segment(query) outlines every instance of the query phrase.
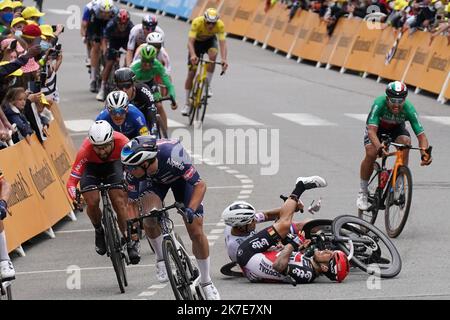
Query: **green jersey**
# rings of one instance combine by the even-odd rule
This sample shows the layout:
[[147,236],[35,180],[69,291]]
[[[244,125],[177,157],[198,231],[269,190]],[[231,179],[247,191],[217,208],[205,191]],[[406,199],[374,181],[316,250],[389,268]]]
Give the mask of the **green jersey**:
[[163,65],[159,61],[155,59],[152,68],[149,70],[143,71],[141,65],[141,60],[138,60],[131,65],[131,70],[136,74],[135,80],[139,82],[149,82],[149,81],[153,82],[155,77],[159,76],[162,80],[163,84],[167,87],[169,95],[175,99],[175,89],[168,76]]
[[367,125],[371,125],[376,126],[385,130],[392,130],[399,126],[404,126],[405,122],[409,121],[414,132],[416,136],[424,132],[424,129],[418,118],[418,115],[412,103],[408,100],[406,100],[400,113],[398,114],[393,114],[389,109],[387,105],[387,100],[385,95],[376,98],[371,108],[370,114],[367,119]]

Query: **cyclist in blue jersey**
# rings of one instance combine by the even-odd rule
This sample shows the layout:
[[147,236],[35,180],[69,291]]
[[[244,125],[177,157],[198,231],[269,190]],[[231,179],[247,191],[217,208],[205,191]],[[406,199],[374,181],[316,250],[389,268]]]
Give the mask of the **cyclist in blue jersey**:
[[[202,203],[206,190],[206,183],[201,179],[188,154],[179,141],[165,139],[159,140],[151,136],[141,136],[133,139],[122,149],[121,160],[125,167],[125,178],[129,188],[128,195],[131,200],[139,200],[144,213],[154,208],[162,208],[162,204],[169,190],[172,190],[175,200],[184,204],[184,222],[192,242],[192,250],[198,264],[200,272],[200,281],[205,297],[209,300],[220,300],[220,295],[211,280],[210,273],[209,244],[203,229],[203,207]],[[146,219],[144,225],[145,231],[152,246],[155,250],[156,257],[157,279],[161,282],[168,281],[162,253],[162,237],[159,225],[152,219]],[[139,211],[135,210],[136,216]],[[134,207],[137,208],[136,201]]]
[[122,133],[130,139],[143,135],[148,135],[149,131],[147,127],[145,117],[141,111],[133,105],[129,103],[128,98],[126,93],[122,91],[112,91],[107,97],[106,108],[97,116],[96,121],[103,120],[107,121],[112,126],[114,130]]

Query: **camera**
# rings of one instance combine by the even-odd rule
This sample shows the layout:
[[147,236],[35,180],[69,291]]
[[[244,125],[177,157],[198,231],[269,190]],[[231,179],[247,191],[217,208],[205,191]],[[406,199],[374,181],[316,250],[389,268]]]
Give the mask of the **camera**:
[[57,43],[53,49],[50,55],[50,57],[55,58],[56,58],[61,54],[61,50],[62,46],[60,43]]

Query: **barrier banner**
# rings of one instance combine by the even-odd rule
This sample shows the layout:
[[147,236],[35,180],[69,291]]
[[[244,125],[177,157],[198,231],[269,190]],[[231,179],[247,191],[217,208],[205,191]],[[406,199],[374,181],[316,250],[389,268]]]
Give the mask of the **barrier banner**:
[[444,96],[446,99],[450,99],[450,84],[448,84],[446,90],[444,92]]
[[415,52],[412,58],[412,60],[404,78],[404,82],[408,85],[417,87],[418,86],[423,73],[425,72],[425,68],[428,61],[430,57],[430,34],[425,32],[423,34],[421,31],[422,35],[420,41],[416,46]]
[[281,11],[282,6],[278,3],[270,10],[266,14],[264,11],[264,1],[263,6],[259,6],[257,10],[258,14],[255,18],[254,22],[262,15],[263,20],[260,24],[259,22],[253,23],[251,27],[252,35],[247,37],[255,40],[260,43],[266,44],[266,41],[269,37],[274,23],[276,19],[279,15]]
[[328,40],[322,51],[319,61],[322,64],[328,64],[330,60],[331,57],[336,49],[336,47],[340,37],[340,33],[343,27],[343,23],[348,19],[344,19],[342,18],[340,19],[339,19],[334,31],[331,36]]
[[374,55],[375,48],[378,41],[381,35],[381,30],[374,28],[369,28],[370,24],[369,25],[366,21],[362,21],[359,31],[353,44],[352,48],[349,53],[348,57],[343,67],[350,70],[361,71],[367,72],[369,65],[368,61],[370,61]]
[[[300,28],[294,47],[292,51],[292,55],[298,57],[303,58],[308,55],[307,51],[307,47],[309,43],[310,36],[314,29],[315,28],[320,25],[320,20],[318,14],[310,12],[306,12],[305,21]],[[317,35],[314,39],[320,38],[321,36],[317,37]],[[328,38],[326,34],[324,35]]]
[[387,54],[392,47],[395,41],[397,35],[391,27],[388,27],[382,30],[379,38],[376,45],[373,53],[369,60],[370,62],[367,72],[371,74],[380,75],[381,71],[385,65],[385,59]]
[[241,1],[242,0],[226,0],[221,8],[219,12],[220,16],[220,18],[224,23],[226,32],[229,32],[227,26],[232,24],[233,18],[235,16],[235,12],[236,12]]
[[261,1],[259,0],[244,0],[246,1],[241,1],[233,17],[229,23],[225,25],[226,31],[228,33],[241,36],[245,36],[246,33],[251,26],[252,18],[253,14],[256,10]]
[[[41,204],[41,200],[31,177],[29,168],[26,162],[34,160],[34,156],[28,143],[24,140],[6,149],[0,151],[0,162],[2,165],[2,170],[5,178],[11,186],[11,194],[8,201],[8,213],[7,218],[3,220],[6,232],[8,251],[9,252],[20,246],[24,242],[39,234],[48,228],[48,220],[44,214]],[[34,133],[32,141],[39,144]]]
[[199,16],[203,15],[204,11],[208,8],[213,8],[220,9],[224,1],[225,0],[197,0],[196,6],[193,9],[191,13],[190,20],[192,20]]
[[76,150],[76,149],[65,125],[59,108],[59,105],[54,102],[51,107],[51,111],[55,119],[56,120],[51,123],[54,127],[54,125],[58,125],[60,130],[60,137],[64,144],[66,152],[68,155],[70,159],[71,163],[75,160]]
[[260,29],[263,27],[266,16],[266,14],[264,11],[265,6],[265,2],[261,0],[259,5],[256,9],[251,19],[251,23],[249,27],[245,33],[245,37],[252,40],[256,40],[258,36]]
[[[268,45],[279,50],[283,52],[288,53],[290,49],[295,38],[296,33],[298,29],[300,15],[296,15],[296,16],[291,23],[288,22],[289,16],[289,12],[284,5],[278,4],[280,8],[279,14],[276,18],[271,32],[267,42],[267,46]],[[298,24],[296,25],[292,23]]]
[[416,44],[418,43],[417,39],[421,36],[421,32],[416,32],[411,35],[405,32],[400,40],[396,51],[392,59],[389,64],[384,66],[379,75],[383,78],[393,80],[398,80],[402,78],[413,57],[415,50]]
[[128,0],[128,2],[133,4],[138,7],[143,8],[147,8],[155,10],[162,10],[163,5],[165,0]]
[[359,31],[360,26],[363,21],[359,19],[350,19],[342,18],[338,21],[340,22],[342,21],[340,30],[336,30],[333,32],[339,31],[339,38],[336,43],[333,51],[328,62],[331,65],[336,66],[343,67],[350,53]]
[[433,41],[430,50],[430,58],[426,65],[426,67],[419,80],[418,87],[425,90],[438,94],[440,93],[448,73],[450,69],[450,47],[448,43],[447,37],[441,36],[437,36]]
[[[37,196],[40,200],[40,205],[42,208],[44,213],[48,220],[45,230],[51,227],[57,222],[68,214],[72,209],[67,197],[65,189],[61,184],[52,162],[37,139],[36,135],[32,135],[32,142],[29,146],[30,150],[29,153],[30,157],[22,158],[23,165],[28,169],[37,192]],[[51,140],[50,136],[47,140]]]
[[162,2],[162,7],[161,7],[164,12],[172,14],[176,16],[188,19],[191,15],[193,9],[197,1],[198,0],[166,0]]
[[71,166],[73,162],[73,158],[67,152],[63,136],[61,131],[57,125],[56,126],[56,121],[53,121],[49,128],[49,134],[50,138],[43,142],[43,146],[45,151],[53,166],[56,171],[57,178],[70,205],[72,205],[72,201],[68,195],[66,191],[66,184],[69,178],[71,170]]

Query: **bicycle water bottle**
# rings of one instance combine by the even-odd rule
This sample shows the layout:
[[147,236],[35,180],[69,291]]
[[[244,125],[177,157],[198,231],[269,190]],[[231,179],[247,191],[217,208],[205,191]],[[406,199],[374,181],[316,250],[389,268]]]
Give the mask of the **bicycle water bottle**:
[[379,188],[384,188],[389,178],[389,171],[387,170],[382,170],[380,173],[379,184]]

